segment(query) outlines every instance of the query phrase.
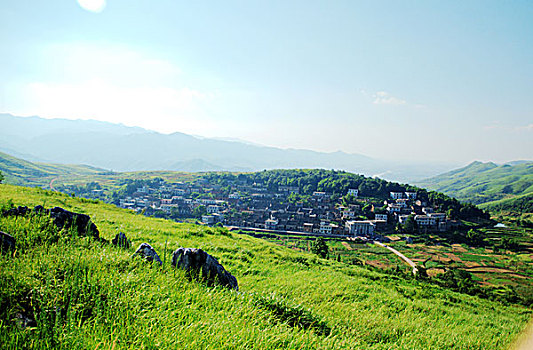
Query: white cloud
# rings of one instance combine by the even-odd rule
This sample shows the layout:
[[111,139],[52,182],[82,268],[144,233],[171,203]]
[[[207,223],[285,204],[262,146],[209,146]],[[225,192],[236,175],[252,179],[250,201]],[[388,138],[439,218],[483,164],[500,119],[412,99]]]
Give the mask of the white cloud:
[[387,92],[383,91],[379,91],[374,94],[374,99],[373,103],[375,104],[382,105],[406,105],[407,101],[397,97],[391,95]]

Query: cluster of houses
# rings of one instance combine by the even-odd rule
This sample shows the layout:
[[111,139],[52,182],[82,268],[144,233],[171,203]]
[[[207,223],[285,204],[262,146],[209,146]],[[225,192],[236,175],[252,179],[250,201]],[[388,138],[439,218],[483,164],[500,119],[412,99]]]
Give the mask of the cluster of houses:
[[[367,198],[359,198],[359,189],[348,189],[347,193],[355,199],[355,204],[343,205],[337,200],[333,200],[330,193],[315,191],[305,204],[301,202],[291,202],[289,196],[300,192],[299,187],[287,186],[279,186],[276,191],[268,190],[264,184],[258,183],[251,184],[237,180],[225,187],[210,183],[206,179],[202,178],[193,182],[169,183],[162,181],[150,187],[146,186],[139,187],[136,192],[118,202],[119,206],[150,214],[161,212],[175,218],[196,217],[201,216],[202,224],[211,225],[219,223],[227,226],[256,229],[279,232],[300,232],[327,235],[344,235],[373,237],[377,232],[386,233],[394,230],[397,224],[405,224],[411,214],[420,230],[447,230],[451,223],[444,213],[437,213],[425,203],[417,199],[417,192],[390,192],[390,198],[381,203],[373,203]],[[372,210],[363,212],[360,207],[370,205]]]

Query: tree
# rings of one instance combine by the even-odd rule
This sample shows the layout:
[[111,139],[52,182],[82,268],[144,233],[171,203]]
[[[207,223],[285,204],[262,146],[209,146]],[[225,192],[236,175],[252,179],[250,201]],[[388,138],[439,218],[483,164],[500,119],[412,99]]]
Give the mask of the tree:
[[348,194],[343,197],[343,205],[346,206],[350,206],[348,205],[353,204],[357,203],[355,196],[351,194]]
[[193,210],[193,216],[197,218],[201,218],[202,216],[207,214],[207,210],[205,206],[203,205],[201,205],[199,206]]
[[404,227],[405,231],[412,233],[416,232],[417,228],[417,224],[413,214],[412,216],[412,214],[408,216],[405,222]]
[[318,237],[313,243],[311,247],[311,251],[315,254],[323,258],[327,258],[329,249],[327,244],[323,238],[322,237]]
[[476,246],[482,245],[484,239],[484,235],[480,232],[473,229],[471,229],[467,232],[466,237],[471,245]]
[[3,182],[4,178],[4,176],[0,170],[0,184]]

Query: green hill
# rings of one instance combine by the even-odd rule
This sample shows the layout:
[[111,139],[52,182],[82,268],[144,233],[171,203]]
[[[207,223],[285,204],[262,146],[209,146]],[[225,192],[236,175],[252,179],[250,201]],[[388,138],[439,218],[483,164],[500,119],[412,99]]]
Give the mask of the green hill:
[[514,164],[516,165],[507,164],[499,166],[493,163],[474,162],[465,167],[451,171],[416,183],[416,185],[433,190],[444,193],[460,200],[478,204],[521,196],[529,193],[533,193],[533,162]]
[[[377,272],[363,267],[320,258],[248,236],[226,231],[142,216],[100,202],[70,197],[62,193],[0,184],[0,204],[60,206],[73,211],[89,214],[100,230],[101,236],[109,240],[121,230],[133,241],[133,248],[125,250],[89,239],[66,235],[61,237],[48,225],[45,217],[0,217],[0,229],[15,236],[19,245],[15,253],[0,255],[0,343],[2,348],[95,348],[274,349],[278,348],[295,349],[507,349],[529,320],[532,310],[518,305],[508,305],[455,292],[419,280],[402,278]],[[191,281],[169,265],[170,253],[180,246],[201,248],[213,255],[239,280],[239,292]],[[158,252],[164,262],[162,269],[131,257],[134,247],[148,241]]]
[[95,175],[108,172],[106,170],[84,165],[69,165],[59,164],[37,163],[31,162],[0,152],[0,170],[5,177],[5,181],[9,183],[18,185],[41,186],[48,183],[53,179],[59,176],[72,175]]

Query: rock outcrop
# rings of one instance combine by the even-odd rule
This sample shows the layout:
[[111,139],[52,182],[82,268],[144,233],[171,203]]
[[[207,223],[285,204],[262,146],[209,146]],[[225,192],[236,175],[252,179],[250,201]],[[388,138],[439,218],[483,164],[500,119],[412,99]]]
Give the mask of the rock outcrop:
[[59,207],[55,207],[48,210],[43,211],[48,212],[54,223],[59,230],[66,228],[75,227],[79,236],[91,236],[95,238],[99,238],[99,232],[95,224],[91,220],[90,215],[82,214],[71,212]]
[[7,253],[15,250],[15,246],[16,242],[14,237],[4,232],[0,231],[0,252],[3,253]]
[[117,234],[114,239],[112,239],[111,243],[116,246],[124,248],[130,248],[131,246],[131,242],[127,239],[126,235],[122,232],[121,232]]
[[11,216],[24,216],[32,211],[26,206],[17,206],[19,207],[14,207],[2,213],[4,217]]
[[219,284],[233,289],[238,290],[238,284],[236,278],[224,269],[224,267],[213,257],[201,249],[191,248],[179,248],[173,253],[172,260],[172,265],[175,267],[186,271],[189,276],[206,280],[210,284],[218,283]]
[[48,215],[52,218],[54,225],[60,230],[74,226],[79,236],[91,236],[98,239],[99,237],[99,231],[95,224],[91,220],[90,216],[84,214],[71,212],[60,207],[55,207],[50,209],[46,209],[38,204],[33,210],[25,206],[14,207],[4,212],[2,216],[25,216],[31,213],[35,214]]
[[133,256],[137,256],[137,255],[145,259],[150,262],[156,262],[160,264],[158,265],[162,265],[162,262],[154,248],[149,244],[147,243],[142,243],[137,249],[133,255]]

